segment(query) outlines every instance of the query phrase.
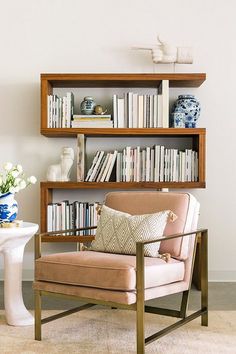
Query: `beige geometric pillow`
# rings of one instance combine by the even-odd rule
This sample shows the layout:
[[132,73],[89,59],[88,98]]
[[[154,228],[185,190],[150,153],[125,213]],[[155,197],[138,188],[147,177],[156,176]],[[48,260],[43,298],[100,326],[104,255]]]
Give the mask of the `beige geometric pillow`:
[[[95,240],[91,244],[91,250],[110,253],[129,254],[136,255],[136,241],[152,240],[162,236],[169,217],[172,212],[170,210],[166,210],[152,214],[137,215],[133,215],[112,209],[104,205],[101,207],[101,213],[98,222]],[[160,245],[160,242],[147,245],[144,246],[144,256],[157,257]]]

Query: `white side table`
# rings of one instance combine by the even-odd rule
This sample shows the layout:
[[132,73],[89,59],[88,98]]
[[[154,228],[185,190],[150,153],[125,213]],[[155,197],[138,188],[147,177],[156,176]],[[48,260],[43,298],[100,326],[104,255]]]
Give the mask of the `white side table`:
[[37,231],[38,229],[38,225],[32,223],[24,222],[21,227],[13,228],[0,228],[0,253],[2,253],[4,257],[4,299],[6,320],[9,325],[20,326],[32,325],[35,322],[33,317],[26,308],[23,301],[22,292],[22,268],[24,249],[26,244]]

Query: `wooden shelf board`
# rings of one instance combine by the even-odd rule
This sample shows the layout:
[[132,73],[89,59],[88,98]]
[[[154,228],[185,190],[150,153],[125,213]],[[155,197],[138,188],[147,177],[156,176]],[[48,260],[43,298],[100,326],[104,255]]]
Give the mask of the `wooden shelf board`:
[[205,188],[205,182],[53,182],[47,181],[49,182],[40,182],[41,188],[52,189],[124,189],[128,190],[137,189],[143,189],[143,188],[147,189],[176,188]]
[[83,134],[87,136],[96,136],[100,137],[105,136],[163,136],[161,135],[168,136],[192,136],[206,133],[206,128],[41,128],[41,134],[47,137],[75,137],[79,134]]
[[41,80],[45,80],[49,82],[53,87],[105,87],[144,87],[155,88],[159,86],[162,80],[170,80],[170,87],[199,87],[206,79],[206,73],[160,73],[156,74],[150,73],[146,73],[138,74],[134,73],[130,74],[126,73],[105,73],[107,74],[91,73],[87,74],[87,73],[78,74],[68,73],[52,74],[43,73],[41,76]]
[[91,235],[83,236],[79,236],[73,235],[67,236],[55,235],[53,236],[47,235],[41,237],[41,241],[44,242],[78,242],[82,243],[89,242],[93,241],[95,238],[95,236]]

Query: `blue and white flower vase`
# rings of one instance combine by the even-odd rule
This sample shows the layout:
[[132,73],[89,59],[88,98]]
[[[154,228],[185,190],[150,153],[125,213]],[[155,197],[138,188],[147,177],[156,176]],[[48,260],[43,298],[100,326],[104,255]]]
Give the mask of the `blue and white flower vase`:
[[96,104],[92,97],[88,96],[87,96],[83,98],[85,99],[81,102],[81,103],[80,107],[81,111],[82,114],[89,115],[93,114],[95,106],[96,106]]
[[[201,112],[200,102],[196,99],[194,95],[179,95],[178,98],[175,103],[173,109],[173,113],[184,113],[184,122],[185,128],[196,128],[196,124]],[[172,123],[174,127],[173,115],[172,118]]]
[[15,220],[17,216],[18,210],[18,205],[15,199],[14,198],[14,194],[13,194],[9,192],[1,195],[0,196],[0,224],[4,222],[5,223],[11,222]]
[[172,123],[172,127],[177,128],[185,128],[185,114],[182,112],[173,112],[171,115]]

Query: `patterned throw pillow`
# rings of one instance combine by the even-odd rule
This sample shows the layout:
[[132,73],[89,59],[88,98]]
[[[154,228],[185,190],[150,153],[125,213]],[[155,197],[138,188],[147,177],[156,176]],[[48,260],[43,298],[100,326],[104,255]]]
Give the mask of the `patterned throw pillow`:
[[[158,238],[162,236],[169,217],[174,214],[169,210],[161,211],[153,214],[133,215],[112,209],[104,205],[102,205],[101,214],[98,222],[96,236],[95,240],[91,244],[91,250],[112,253],[129,254],[136,255],[136,241],[144,241]],[[144,251],[145,256],[157,257],[160,245],[160,242],[146,245],[145,244]]]

